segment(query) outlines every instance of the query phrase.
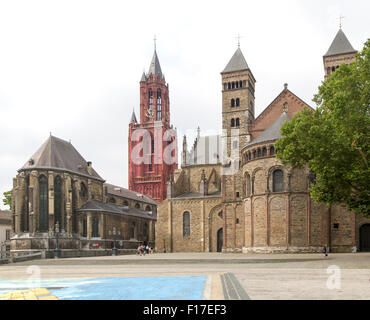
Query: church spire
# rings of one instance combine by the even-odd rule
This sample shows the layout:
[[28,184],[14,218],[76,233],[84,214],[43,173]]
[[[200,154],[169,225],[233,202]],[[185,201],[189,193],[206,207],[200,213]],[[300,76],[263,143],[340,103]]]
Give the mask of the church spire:
[[152,74],[152,75],[156,76],[159,75],[162,79],[163,77],[163,76],[161,68],[157,54],[156,49],[156,37],[155,39],[154,48],[154,52],[151,63],[149,69],[148,76]]

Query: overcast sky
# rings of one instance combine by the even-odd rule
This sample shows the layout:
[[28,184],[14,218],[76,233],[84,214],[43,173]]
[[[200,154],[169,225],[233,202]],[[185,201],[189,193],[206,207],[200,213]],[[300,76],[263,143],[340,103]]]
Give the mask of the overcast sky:
[[182,144],[182,135],[200,125],[203,134],[220,132],[221,128],[221,72],[237,48],[237,34],[241,35],[241,49],[256,79],[256,110],[257,116],[282,91],[284,82],[289,83],[289,89],[313,107],[312,99],[324,76],[322,57],[329,47],[339,28],[339,15],[344,15],[343,30],[356,50],[360,50],[370,34],[370,2],[366,0],[254,1],[245,0],[221,1],[129,1],[55,1],[13,1],[0,1],[0,194],[12,188],[12,179],[52,132],[54,136],[71,141],[87,161],[92,161],[95,169],[107,182],[127,187],[127,161],[128,125],[133,107],[139,117],[139,83],[143,70],[148,70],[153,53],[153,37],[157,36],[157,51],[163,72],[170,87],[171,121],[178,130],[180,148]]

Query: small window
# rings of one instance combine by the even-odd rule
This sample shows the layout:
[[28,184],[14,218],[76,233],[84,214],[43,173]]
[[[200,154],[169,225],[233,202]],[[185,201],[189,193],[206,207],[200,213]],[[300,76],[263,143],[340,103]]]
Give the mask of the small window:
[[236,219],[236,224],[239,224],[240,220],[239,222],[239,218]]
[[218,215],[222,220],[223,216],[223,211],[220,211],[218,214]]
[[183,217],[183,237],[190,237],[190,213],[188,212],[184,212]]
[[240,197],[240,193],[238,192],[236,192],[236,198],[239,198]]
[[235,127],[235,119],[231,119],[231,127]]
[[235,126],[238,127],[240,126],[240,120],[238,117],[235,122]]
[[235,107],[235,100],[233,99],[231,99],[231,107]]
[[140,209],[140,205],[141,204],[137,203],[135,204],[135,208]]
[[273,192],[282,192],[284,188],[284,178],[283,171],[281,170],[275,170],[273,173]]
[[275,154],[275,150],[273,146],[271,146],[270,149],[270,156],[276,155]]
[[236,107],[239,107],[240,105],[240,100],[238,97],[236,100]]
[[334,223],[334,229],[339,229],[339,224],[338,223]]

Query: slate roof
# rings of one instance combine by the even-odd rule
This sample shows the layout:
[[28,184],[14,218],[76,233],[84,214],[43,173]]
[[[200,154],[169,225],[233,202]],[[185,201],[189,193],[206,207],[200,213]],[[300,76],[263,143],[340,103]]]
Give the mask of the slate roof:
[[231,72],[249,69],[248,65],[246,61],[240,48],[238,46],[238,48],[223,71],[221,72],[224,73]]
[[134,200],[141,202],[144,202],[150,204],[157,205],[157,202],[148,196],[142,194],[134,191],[130,190],[117,186],[109,184],[106,183],[107,189],[107,193],[109,194],[118,196]]
[[92,175],[89,174],[87,168],[87,162],[73,146],[71,143],[50,135],[50,136],[38,150],[30,159],[19,171],[30,169],[57,169],[95,178],[99,180],[104,181],[93,168],[92,171]]
[[356,51],[352,46],[346,36],[342,30],[340,28],[334,39],[330,47],[324,57],[348,53],[355,53]]
[[153,75],[155,76],[160,75],[163,79],[163,76],[159,61],[156,51],[155,49],[153,56],[149,69],[148,75],[152,74]]
[[174,199],[179,199],[196,198],[210,198],[221,197],[222,195],[220,191],[215,191],[217,192],[210,193],[207,195],[203,195],[202,193],[196,192],[192,192],[184,193],[173,198]]
[[282,126],[285,121],[290,121],[291,119],[287,113],[283,112],[280,117],[276,120],[266,129],[255,139],[249,144],[246,147],[252,146],[263,142],[273,141],[282,138],[281,131],[280,131]]
[[79,209],[76,211],[82,212],[91,211],[106,212],[111,213],[122,214],[130,216],[134,216],[144,218],[155,220],[156,220],[156,217],[148,212],[140,209],[134,208],[130,208],[127,206],[122,206],[110,203],[104,203],[99,201],[93,200],[91,200],[87,202]]

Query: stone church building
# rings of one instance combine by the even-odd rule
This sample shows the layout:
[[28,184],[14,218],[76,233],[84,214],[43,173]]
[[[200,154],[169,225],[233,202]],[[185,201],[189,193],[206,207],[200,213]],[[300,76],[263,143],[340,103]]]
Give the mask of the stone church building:
[[[317,204],[310,198],[309,189],[314,177],[309,168],[301,169],[283,166],[276,156],[274,144],[281,137],[280,130],[283,123],[291,119],[304,109],[312,109],[285,85],[282,91],[259,116],[255,115],[255,101],[256,80],[239,47],[221,74],[222,96],[222,134],[218,136],[203,137],[198,130],[198,135],[190,151],[184,136],[181,161],[181,169],[176,170],[167,185],[167,199],[158,206],[158,218],[156,230],[156,246],[159,251],[174,252],[259,252],[263,253],[280,252],[322,252],[325,245],[333,252],[353,252],[370,250],[370,221],[352,213],[340,206],[333,206],[330,210],[327,206]],[[324,58],[325,79],[343,63],[351,63],[355,58],[355,51],[341,29],[340,29]]]
[[58,231],[59,248],[61,252],[61,257],[67,257],[111,254],[115,243],[118,252],[133,252],[143,242],[154,247],[155,227],[157,216],[157,203],[148,196],[106,183],[104,179],[93,169],[92,163],[85,160],[74,147],[71,143],[50,135],[46,141],[18,172],[17,176],[13,182],[12,200],[13,226],[14,235],[11,240],[11,254],[18,255],[41,252],[44,257],[53,257],[56,246],[56,237]]

